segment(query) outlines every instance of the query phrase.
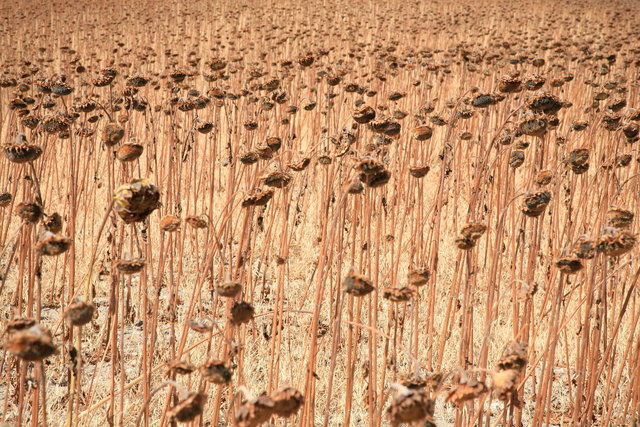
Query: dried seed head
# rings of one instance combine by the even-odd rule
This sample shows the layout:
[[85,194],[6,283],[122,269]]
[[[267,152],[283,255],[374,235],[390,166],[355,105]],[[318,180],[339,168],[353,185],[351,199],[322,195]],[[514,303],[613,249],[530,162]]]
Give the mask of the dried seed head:
[[521,372],[527,364],[527,344],[516,341],[510,341],[505,347],[501,358],[497,363],[497,369],[502,370],[513,369],[519,372]]
[[521,78],[517,75],[506,75],[501,78],[498,84],[498,91],[505,93],[509,93],[520,92],[522,89],[522,82]]
[[209,122],[202,122],[204,123],[200,123],[196,126],[196,130],[200,133],[203,134],[207,134],[211,132],[212,131],[214,127],[213,123]]
[[321,155],[323,156],[319,156],[317,160],[319,164],[324,165],[328,165],[332,163],[332,159],[331,157],[326,155]]
[[372,292],[375,288],[368,279],[363,276],[355,274],[352,270],[345,278],[342,283],[343,288],[345,292],[358,297],[366,295]]
[[26,163],[31,162],[39,158],[43,151],[39,146],[33,144],[29,144],[25,142],[13,144],[3,144],[3,153],[6,158],[10,161],[14,163]]
[[607,212],[606,219],[607,225],[616,228],[625,229],[629,227],[633,221],[634,217],[634,213],[630,211],[621,209],[612,209]]
[[35,203],[24,203],[24,202],[17,205],[16,208],[17,215],[21,218],[27,223],[35,223],[42,217],[43,213],[42,208],[39,204]]
[[628,123],[623,127],[622,131],[624,135],[628,142],[631,142],[635,140],[638,136],[640,132],[640,126],[636,123]]
[[240,293],[242,289],[242,284],[238,282],[228,281],[229,282],[218,283],[215,288],[216,292],[222,297],[234,297]]
[[311,55],[308,55],[301,57],[298,59],[298,63],[303,67],[307,67],[313,64],[314,60],[314,57]]
[[530,74],[532,75],[528,75],[525,79],[524,84],[525,89],[529,90],[530,91],[534,91],[539,89],[545,84],[546,80],[545,78],[536,74]]
[[581,174],[587,171],[589,167],[589,163],[588,163],[590,151],[587,149],[582,148],[571,151],[569,158],[569,163],[571,168],[573,172],[577,174]]
[[513,132],[508,129],[502,129],[500,133],[496,138],[496,141],[501,145],[509,145],[513,142],[514,138]]
[[485,108],[489,106],[497,104],[497,100],[493,95],[489,94],[479,94],[481,95],[477,95],[471,102],[471,105],[476,108]]
[[546,118],[542,117],[534,116],[526,117],[519,125],[519,129],[522,134],[532,136],[540,137],[544,135],[547,130],[548,122]]
[[169,215],[162,218],[160,222],[160,229],[165,232],[174,232],[180,229],[181,221],[177,216]]
[[445,399],[446,402],[451,402],[457,406],[461,406],[465,402],[476,398],[486,393],[487,389],[486,385],[482,382],[473,379],[463,372],[458,381],[454,386],[452,390]]
[[547,206],[551,199],[551,193],[547,191],[540,191],[532,194],[527,195],[523,201],[522,212],[527,216],[532,217],[536,217],[541,215],[545,210]]
[[608,256],[620,256],[630,251],[635,245],[637,239],[634,234],[626,230],[620,230],[616,228],[610,228],[598,239],[596,247],[598,251],[603,253]]
[[146,266],[146,262],[143,258],[134,259],[130,260],[123,259],[119,260],[114,263],[115,266],[118,271],[124,274],[134,274],[139,272]]
[[397,426],[406,423],[412,423],[423,420],[433,421],[435,406],[435,402],[427,398],[425,391],[418,389],[411,389],[399,384],[394,384],[396,391],[392,402],[387,411],[393,426]]
[[467,250],[475,247],[477,240],[485,233],[487,228],[486,225],[479,223],[471,223],[463,227],[460,233],[456,239],[456,244],[459,249]]
[[371,188],[375,188],[380,187],[388,183],[392,174],[388,170],[384,170],[376,173],[359,173],[359,179],[364,183]]
[[393,137],[399,135],[401,128],[400,123],[387,119],[382,119],[380,120],[375,120],[370,122],[369,125],[370,128],[373,132]]
[[13,198],[11,194],[6,192],[1,194],[0,195],[0,207],[4,207],[8,206],[11,202]]
[[136,87],[134,88],[143,87],[148,83],[148,79],[144,77],[140,76],[136,76],[129,78],[126,83],[128,87]]
[[364,174],[371,175],[379,173],[385,170],[385,167],[383,163],[369,156],[363,156],[358,162],[355,167],[355,169]]
[[106,146],[110,147],[115,145],[122,140],[125,134],[125,131],[123,127],[115,123],[108,123],[103,130],[102,135],[102,141]]
[[415,390],[428,390],[434,392],[438,390],[444,379],[444,375],[439,372],[435,372],[425,376],[421,376],[416,374],[410,374],[401,378],[400,380],[400,384],[410,389]]
[[551,181],[553,177],[553,172],[549,170],[543,170],[537,174],[534,180],[536,184],[540,186],[544,186],[548,185]]
[[410,300],[413,296],[415,292],[414,290],[408,287],[404,287],[400,288],[386,288],[383,294],[383,298],[387,299],[393,302],[405,302]]
[[591,259],[595,258],[597,241],[590,238],[586,235],[581,235],[577,240],[573,247],[573,252],[574,256],[580,259]]
[[68,322],[75,326],[82,326],[92,321],[95,310],[95,306],[91,303],[86,302],[77,296],[72,303],[68,306],[66,311],[65,316]]
[[555,264],[558,269],[563,273],[568,274],[574,274],[578,272],[583,269],[583,265],[581,259],[576,257],[563,257],[556,260]]
[[65,96],[70,94],[72,93],[74,89],[70,86],[67,84],[63,82],[56,82],[50,86],[50,91],[54,94],[61,96]]
[[418,125],[420,126],[416,126],[413,130],[413,138],[419,141],[423,141],[427,140],[431,138],[433,134],[433,130],[430,126],[424,125]]
[[265,142],[266,146],[274,153],[278,151],[282,146],[282,140],[281,138],[276,136],[271,136],[273,137],[268,137]]
[[276,415],[282,417],[290,417],[297,413],[300,407],[303,405],[304,401],[303,395],[296,389],[291,387],[285,387],[279,390],[278,390],[271,394],[271,397],[274,403],[273,412]]
[[263,189],[257,188],[243,200],[242,205],[243,207],[258,206],[265,206],[272,198],[274,194],[274,190],[270,189]]
[[519,150],[515,150],[511,152],[509,160],[509,166],[514,169],[519,168],[524,163],[525,159],[525,155],[524,151]]
[[186,361],[182,361],[174,360],[169,363],[167,370],[167,374],[170,375],[174,374],[179,375],[185,375],[190,374],[196,370],[196,366]]
[[288,186],[292,179],[291,175],[281,171],[273,171],[265,176],[262,180],[264,185],[277,188],[283,188]]
[[72,243],[71,239],[60,236],[53,233],[47,230],[43,235],[41,239],[36,243],[35,247],[38,252],[42,255],[47,256],[56,256],[61,254],[67,251],[70,247]]
[[232,372],[228,366],[224,361],[218,360],[209,360],[199,367],[199,370],[204,379],[212,383],[219,384],[224,384],[230,382],[232,377]]
[[304,157],[295,162],[292,162],[288,164],[288,168],[289,168],[294,171],[302,171],[308,167],[312,159],[308,157]]
[[211,321],[206,318],[202,320],[190,319],[188,323],[189,327],[193,330],[200,333],[205,333],[209,332],[213,330],[213,325]]
[[56,212],[50,215],[43,215],[42,221],[44,228],[48,231],[52,233],[57,233],[61,232],[62,228],[62,219],[60,215]]
[[243,301],[238,301],[240,302],[235,302],[231,309],[230,318],[231,323],[236,326],[241,324],[246,323],[253,319],[255,311],[252,305],[247,302]]
[[258,162],[259,158],[258,154],[254,152],[248,152],[244,154],[238,159],[244,164],[249,165]]
[[272,398],[264,394],[262,394],[256,398],[245,402],[240,405],[235,414],[235,422],[240,427],[256,427],[263,423],[267,422],[271,417],[274,412],[275,403]]
[[547,93],[536,97],[530,100],[526,107],[535,112],[540,112],[546,114],[555,114],[561,109],[563,105],[557,97],[553,95]]
[[202,414],[207,397],[204,393],[192,392],[187,395],[187,397],[179,402],[167,412],[167,416],[171,419],[184,423],[192,421],[198,416]]
[[427,174],[430,170],[430,168],[427,164],[423,166],[413,166],[409,167],[409,172],[413,177],[417,178],[421,178],[427,175]]
[[366,124],[370,122],[375,119],[376,115],[376,111],[372,107],[368,106],[364,106],[357,109],[353,112],[352,117],[357,123],[362,124]]
[[502,370],[491,374],[492,380],[491,388],[494,396],[501,401],[508,402],[517,399],[517,380],[520,374],[517,370],[513,369]]
[[40,361],[52,355],[56,352],[56,347],[53,343],[52,334],[49,330],[39,325],[35,324],[27,328],[16,330],[10,333],[4,345],[5,349],[10,353],[22,359],[29,361]]
[[347,189],[347,193],[352,194],[360,194],[364,191],[364,187],[362,183],[357,180],[353,180]]
[[426,267],[415,267],[409,271],[408,276],[408,280],[410,285],[419,287],[427,284],[429,280],[430,276],[430,270]]
[[153,211],[159,207],[159,202],[160,194],[155,186],[147,179],[138,179],[126,184],[122,185],[116,189],[113,196],[114,200],[114,209],[119,216],[127,223],[140,222],[145,220]]
[[133,161],[139,158],[143,152],[144,148],[142,145],[133,143],[128,143],[122,145],[116,152],[117,159],[123,162],[128,162]]

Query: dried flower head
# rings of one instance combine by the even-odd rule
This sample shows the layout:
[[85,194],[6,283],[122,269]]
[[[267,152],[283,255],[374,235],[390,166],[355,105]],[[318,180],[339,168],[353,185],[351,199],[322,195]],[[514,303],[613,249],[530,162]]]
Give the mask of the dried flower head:
[[129,259],[131,260],[123,259],[119,260],[114,263],[114,265],[118,271],[124,274],[130,275],[131,274],[135,274],[141,271],[146,265],[146,261],[142,258],[136,259]]
[[403,287],[399,288],[389,288],[385,289],[383,294],[383,298],[387,299],[393,302],[405,302],[410,300],[414,295],[415,291],[408,287]]
[[254,398],[253,397],[241,404],[236,411],[235,416],[235,422],[240,427],[255,427],[266,422],[270,419],[274,412],[275,403],[271,397],[263,393],[259,396]]
[[589,167],[589,163],[588,163],[590,151],[587,149],[582,148],[571,151],[569,158],[569,163],[571,168],[573,172],[577,174],[581,174],[587,171]]
[[361,275],[356,274],[352,269],[345,278],[342,283],[343,288],[345,292],[355,296],[363,296],[369,294],[376,288],[371,284],[370,280]]
[[232,377],[232,372],[229,367],[228,364],[220,360],[213,359],[207,361],[200,366],[199,370],[204,379],[212,383],[219,384],[224,384],[230,382]]
[[34,324],[25,328],[15,329],[15,327],[11,329],[7,328],[9,335],[4,345],[5,349],[10,353],[22,359],[29,361],[40,361],[52,355],[56,352],[56,347],[53,342],[52,335],[49,329],[47,329],[37,324]]
[[430,166],[426,165],[422,166],[411,166],[409,167],[409,171],[410,175],[416,178],[421,178],[427,175],[427,174],[430,170]]
[[42,208],[39,204],[35,203],[26,203],[22,202],[16,206],[16,211],[17,215],[21,218],[27,223],[35,223],[42,217],[43,213]]
[[168,410],[167,414],[168,418],[176,421],[185,423],[193,420],[197,417],[202,414],[207,397],[204,393],[192,392],[187,395],[187,397],[181,400],[173,407]]
[[62,217],[56,212],[52,213],[54,214],[48,215],[44,215],[42,219],[42,223],[45,229],[50,232],[56,234],[61,232],[62,228]]
[[574,274],[578,272],[583,269],[583,265],[581,259],[576,257],[572,257],[563,257],[556,260],[555,264],[558,269],[563,273],[568,274]]
[[3,154],[8,160],[14,163],[26,163],[31,162],[37,159],[41,156],[43,151],[39,146],[21,141],[20,143],[4,144],[3,147]]
[[370,122],[375,119],[376,115],[376,111],[372,107],[368,106],[363,106],[353,111],[352,117],[357,123],[361,124],[365,124]]
[[460,233],[456,239],[456,245],[459,249],[466,250],[472,249],[476,244],[477,240],[485,233],[487,228],[486,225],[479,223],[471,223],[463,227]]
[[75,326],[82,326],[92,321],[95,310],[95,306],[91,303],[83,301],[80,297],[76,297],[70,305],[67,308],[64,315],[68,322]]
[[180,229],[181,222],[179,218],[175,216],[171,215],[167,215],[161,219],[160,224],[160,229],[165,232],[174,232]]
[[410,270],[408,274],[408,281],[410,285],[419,287],[427,284],[429,280],[430,276],[430,270],[426,267],[415,267]]
[[308,157],[304,157],[298,160],[299,161],[289,163],[288,166],[291,170],[299,172],[300,171],[302,171],[308,167],[312,159]]
[[231,309],[230,318],[231,323],[236,326],[241,324],[246,323],[253,319],[255,312],[255,310],[252,305],[245,301],[238,301],[233,304]]
[[535,177],[534,182],[538,185],[540,186],[544,186],[548,185],[551,181],[553,177],[553,172],[549,170],[543,170],[538,173]]
[[486,393],[487,392],[487,388],[485,384],[472,378],[467,373],[462,373],[451,391],[447,396],[445,400],[447,402],[451,402],[457,406],[461,406],[465,402],[476,398]]
[[507,343],[500,359],[497,363],[497,368],[500,370],[513,369],[521,372],[527,364],[527,344],[513,340]]
[[116,158],[123,162],[128,162],[133,161],[139,158],[143,152],[144,148],[143,145],[132,143],[128,143],[122,145],[116,152]]
[[159,207],[159,200],[160,194],[155,186],[147,179],[138,179],[132,181],[117,188],[114,193],[114,209],[119,216],[127,223],[140,222],[145,220],[149,214]]
[[6,192],[1,194],[0,195],[0,207],[4,207],[8,206],[11,202],[13,198],[11,194]]
[[613,227],[621,229],[626,229],[630,226],[633,221],[634,217],[634,213],[628,210],[620,209],[612,209],[607,212],[606,217],[607,225]]
[[536,217],[541,215],[545,210],[547,206],[551,199],[551,193],[547,191],[540,191],[532,194],[527,195],[523,201],[522,212],[527,216],[532,217]]
[[620,256],[630,251],[634,247],[637,240],[634,234],[626,230],[622,230],[615,228],[608,228],[602,236],[601,235],[597,242],[596,249],[608,256]]
[[243,207],[258,206],[265,206],[272,198],[274,194],[274,190],[270,189],[262,189],[258,188],[253,191],[243,200],[242,205]]
[[303,396],[297,389],[290,387],[285,387],[273,392],[270,396],[274,403],[273,412],[276,416],[285,417],[290,417],[296,414],[304,402]]
[[217,283],[215,287],[216,293],[222,297],[234,297],[240,293],[242,289],[242,285],[240,282],[230,281],[225,281],[227,282]]
[[413,423],[423,420],[433,420],[435,408],[435,401],[428,399],[425,391],[421,389],[415,389],[407,387],[401,384],[391,384],[395,391],[393,399],[387,411],[393,426],[397,426],[406,423]]
[[102,141],[106,146],[110,147],[115,145],[122,140],[125,134],[125,131],[123,127],[115,123],[108,123],[103,130],[102,135]]
[[167,374],[170,375],[176,374],[177,375],[186,375],[190,374],[196,370],[196,366],[189,362],[185,361],[178,360],[174,360],[169,363],[167,370]]
[[72,243],[71,239],[55,234],[47,230],[42,236],[40,240],[36,243],[35,247],[38,252],[42,255],[47,256],[56,256],[61,254],[67,251],[70,247]]
[[573,247],[573,255],[580,259],[591,259],[595,258],[597,241],[591,238],[587,235],[581,235],[576,241]]
[[291,175],[281,171],[273,171],[265,176],[262,180],[264,185],[277,188],[283,188],[289,185],[292,179]]

